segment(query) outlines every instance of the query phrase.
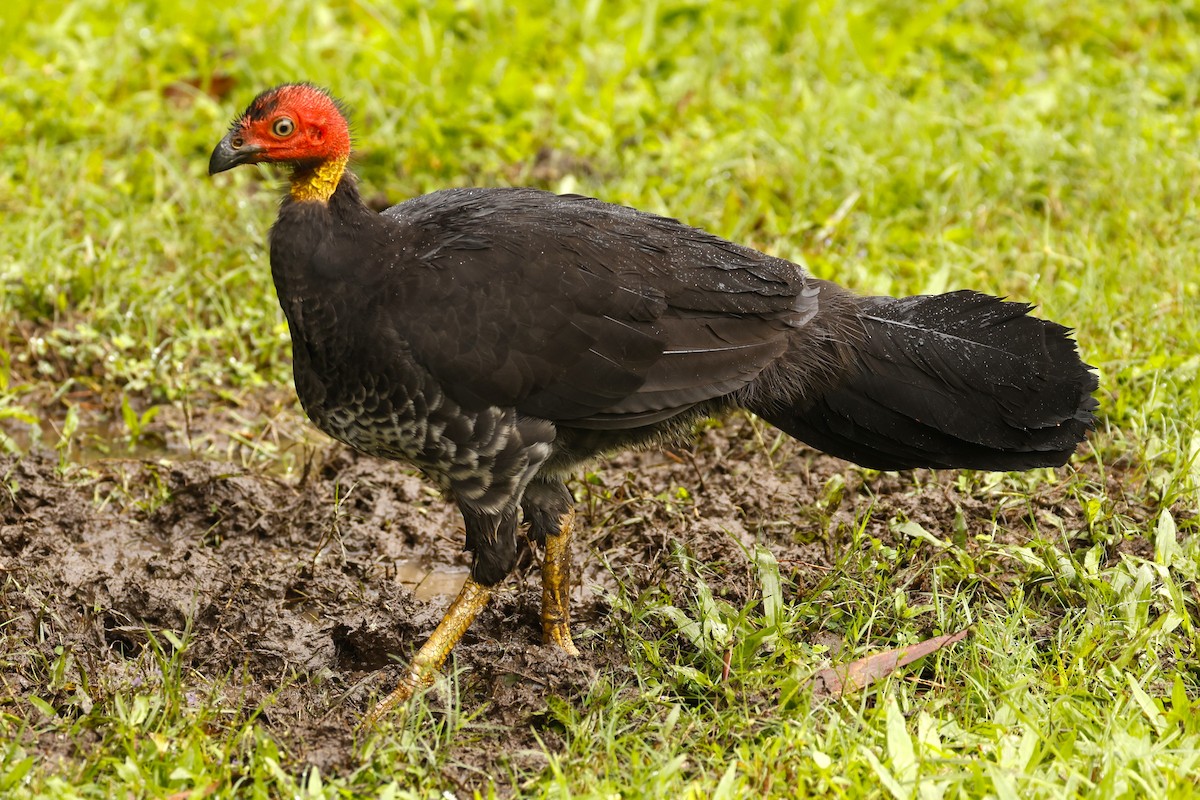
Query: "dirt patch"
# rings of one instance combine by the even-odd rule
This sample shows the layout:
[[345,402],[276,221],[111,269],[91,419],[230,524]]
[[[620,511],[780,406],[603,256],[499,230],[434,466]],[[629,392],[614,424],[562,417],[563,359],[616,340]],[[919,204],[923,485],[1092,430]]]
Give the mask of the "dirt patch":
[[[213,694],[230,707],[253,711],[297,762],[318,764],[325,772],[351,767],[354,726],[374,697],[393,686],[399,667],[439,621],[448,597],[416,597],[406,576],[415,562],[443,572],[465,571],[460,518],[423,480],[402,466],[364,457],[329,443],[299,481],[214,461],[103,460],[64,468],[49,454],[0,460],[0,673],[8,711],[36,723],[41,713],[29,700],[38,696],[65,716],[85,712],[108,696],[161,680],[161,652],[170,653],[196,698]],[[620,683],[631,667],[612,630],[614,592],[653,590],[685,597],[691,589],[674,553],[682,545],[706,570],[715,593],[734,602],[753,601],[758,585],[749,552],[757,542],[767,545],[783,565],[788,593],[811,592],[840,562],[857,528],[904,555],[894,580],[912,593],[929,592],[928,567],[940,550],[897,530],[898,520],[974,547],[997,534],[1029,537],[1030,525],[1051,525],[1068,537],[1088,536],[1083,509],[1054,482],[1043,482],[1018,498],[992,492],[987,477],[942,473],[880,474],[855,468],[787,441],[775,446],[775,431],[738,416],[705,431],[693,451],[627,454],[574,483],[580,512],[575,552],[581,578],[574,594],[576,640],[585,656],[574,661],[540,644],[538,576],[533,560],[507,583],[453,653],[467,710],[483,709],[488,734],[463,743],[456,757],[464,781],[543,767],[541,748],[561,745],[548,713],[548,699],[576,703],[604,672]],[[34,735],[29,749],[72,758],[90,742]],[[1002,593],[1007,575],[983,576]]]

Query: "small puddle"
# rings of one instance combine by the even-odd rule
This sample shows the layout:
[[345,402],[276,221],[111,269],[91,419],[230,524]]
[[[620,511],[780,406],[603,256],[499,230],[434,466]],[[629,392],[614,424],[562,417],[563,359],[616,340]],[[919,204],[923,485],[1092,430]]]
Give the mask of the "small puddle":
[[59,429],[62,424],[61,420],[42,419],[36,427],[32,425],[0,425],[0,442],[6,443],[4,449],[25,453],[38,446],[59,451],[66,461],[85,465],[102,459],[119,458],[152,460],[175,455],[157,437],[149,436],[134,444],[130,444],[128,436],[118,424],[112,422],[80,423],[65,442]]
[[410,589],[418,600],[427,601],[437,597],[452,597],[459,592],[469,574],[469,568],[464,567],[430,563],[420,559],[395,562],[396,579],[400,584]]

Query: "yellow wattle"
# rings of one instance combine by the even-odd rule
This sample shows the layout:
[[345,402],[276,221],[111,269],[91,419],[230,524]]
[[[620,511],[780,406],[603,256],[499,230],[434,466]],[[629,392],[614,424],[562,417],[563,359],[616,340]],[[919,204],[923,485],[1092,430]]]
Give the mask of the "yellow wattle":
[[343,175],[348,161],[347,157],[333,158],[311,169],[299,170],[292,174],[290,194],[293,200],[300,202],[326,202],[336,189]]

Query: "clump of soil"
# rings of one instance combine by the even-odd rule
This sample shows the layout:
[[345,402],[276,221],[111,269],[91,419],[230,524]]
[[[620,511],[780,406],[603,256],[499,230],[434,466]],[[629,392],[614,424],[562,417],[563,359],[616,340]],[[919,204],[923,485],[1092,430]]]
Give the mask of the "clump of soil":
[[[413,472],[400,465],[362,457],[331,443],[302,481],[209,461],[104,460],[63,470],[51,455],[0,458],[0,665],[11,713],[35,719],[40,712],[26,700],[39,696],[65,715],[86,710],[106,695],[160,679],[155,652],[169,651],[196,692],[217,691],[229,705],[252,710],[297,760],[335,771],[351,757],[355,725],[374,698],[392,688],[402,662],[422,643],[442,616],[448,597],[417,597],[399,578],[405,564],[464,571],[461,521],[454,509]],[[827,576],[865,515],[870,535],[895,540],[891,519],[903,518],[949,538],[956,529],[966,538],[1000,528],[1025,532],[1025,519],[1052,513],[1066,531],[1084,528],[1077,504],[1048,490],[1010,502],[981,499],[953,473],[878,474],[855,468],[787,441],[768,456],[774,432],[739,416],[705,431],[694,451],[628,454],[574,484],[580,507],[575,553],[580,575],[574,595],[574,626],[584,657],[575,661],[541,645],[536,560],[510,579],[453,653],[468,706],[482,708],[498,739],[461,754],[475,770],[495,774],[500,758],[508,769],[519,751],[534,769],[541,744],[556,747],[556,733],[542,725],[551,696],[573,703],[590,689],[598,673],[628,672],[627,654],[607,634],[614,624],[610,600],[619,587],[687,592],[672,550],[681,545],[701,563],[723,565],[713,572],[714,590],[738,601],[752,600],[758,584],[747,551],[757,542],[769,546],[784,567],[788,592],[805,593]],[[71,755],[88,742],[34,741],[31,748]],[[918,592],[926,558],[897,571]]]

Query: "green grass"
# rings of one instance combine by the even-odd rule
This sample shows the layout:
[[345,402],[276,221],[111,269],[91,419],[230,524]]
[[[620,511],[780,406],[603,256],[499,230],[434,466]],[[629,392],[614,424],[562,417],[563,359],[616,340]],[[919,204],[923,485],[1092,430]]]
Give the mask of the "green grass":
[[[861,292],[902,294],[971,287],[1038,303],[1044,315],[1073,324],[1086,357],[1101,370],[1101,420],[1083,473],[995,478],[992,497],[1020,497],[1040,480],[1067,481],[1063,492],[1086,509],[1093,546],[1072,550],[1050,534],[1029,546],[996,542],[979,555],[947,541],[932,609],[905,609],[885,544],[860,537],[852,557],[878,580],[791,597],[771,614],[716,599],[665,612],[671,598],[625,598],[621,626],[644,700],[603,678],[583,705],[555,709],[568,744],[541,772],[514,776],[530,795],[735,797],[747,794],[923,797],[1191,796],[1200,773],[1199,544],[1192,538],[1200,477],[1200,10],[1195,3],[1023,0],[954,2],[542,2],[520,13],[499,2],[239,3],[224,11],[168,0],[115,10],[100,0],[48,4],[14,0],[0,15],[0,449],[58,445],[100,425],[135,443],[154,409],[217,403],[249,408],[290,378],[287,332],[271,288],[263,241],[277,206],[276,177],[246,169],[209,180],[206,157],[234,114],[262,87],[297,78],[328,86],[354,111],[357,169],[367,190],[396,200],[444,186],[520,184],[580,192],[670,215],[791,259]],[[471,735],[470,711],[365,743],[358,770],[324,777],[289,759],[247,715],[221,724],[219,708],[184,704],[168,650],[159,650],[164,692],[127,695],[61,728],[86,727],[100,742],[90,755],[58,762],[0,743],[0,793],[12,797],[231,795],[252,785],[264,796],[331,797],[439,795],[450,740]],[[877,626],[900,647],[894,622],[920,613],[941,629],[976,621],[972,646],[936,656],[960,685],[893,679],[842,702],[812,702],[798,686],[817,655],[805,632],[833,613],[856,648],[872,643]],[[764,641],[732,688],[712,682],[728,642]],[[1001,568],[1019,573],[1004,599],[977,605],[969,577]],[[1155,557],[1103,560],[1104,542],[1155,541]],[[224,76],[237,82],[224,100],[183,85]],[[704,635],[655,638],[684,618],[705,621]],[[1123,503],[1095,476],[1120,475]],[[0,709],[0,731],[16,737],[16,718]],[[1030,631],[1053,623],[1048,652]]]

